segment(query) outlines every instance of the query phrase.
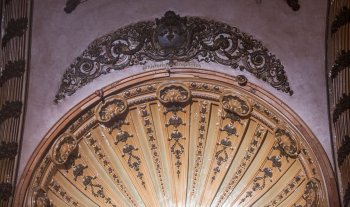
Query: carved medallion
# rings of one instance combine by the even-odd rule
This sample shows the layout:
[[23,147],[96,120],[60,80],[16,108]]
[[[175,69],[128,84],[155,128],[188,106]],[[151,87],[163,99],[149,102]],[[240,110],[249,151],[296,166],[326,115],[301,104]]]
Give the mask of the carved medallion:
[[53,145],[53,146],[51,150],[51,158],[54,163],[59,165],[64,164],[66,163],[71,153],[75,150],[77,146],[77,142],[75,138],[72,134],[66,133],[65,133],[61,135]]
[[306,206],[309,207],[314,207],[319,206],[319,200],[320,194],[319,189],[321,185],[320,184],[318,180],[314,178],[311,178],[307,183],[304,191],[303,198],[306,202]]
[[240,116],[248,116],[253,108],[251,106],[247,99],[238,94],[230,92],[226,92],[220,97],[220,101],[222,105],[223,108],[228,111],[236,114]]
[[188,39],[189,32],[186,27],[187,17],[181,17],[177,15],[172,11],[167,11],[164,16],[160,19],[156,19],[156,24],[157,26],[155,30],[154,29],[153,41],[155,48],[157,48],[159,53],[165,53],[162,55],[168,55],[172,53],[175,55],[181,51],[180,49],[185,46]]
[[110,121],[121,115],[126,111],[127,107],[127,103],[124,98],[120,97],[122,96],[114,95],[116,96],[112,96],[105,100],[105,102],[101,102],[96,108],[95,115],[98,121],[105,123]]
[[296,158],[300,152],[300,148],[299,143],[292,133],[288,130],[282,127],[280,127],[275,130],[275,137],[279,148],[282,154],[288,157]]
[[169,84],[165,84],[159,87],[157,91],[157,97],[162,103],[167,104],[180,103],[184,103],[188,101],[190,99],[191,95],[190,91],[184,84],[178,83],[171,83]]
[[47,195],[47,194],[43,189],[39,188],[34,191],[34,207],[51,207],[53,206]]

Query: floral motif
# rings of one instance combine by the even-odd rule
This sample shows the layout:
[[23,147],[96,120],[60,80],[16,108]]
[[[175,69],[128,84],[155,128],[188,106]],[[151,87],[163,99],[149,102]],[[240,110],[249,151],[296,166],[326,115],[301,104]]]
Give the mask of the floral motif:
[[273,87],[291,95],[294,94],[289,85],[285,70],[279,59],[269,52],[261,43],[250,36],[241,32],[236,28],[220,22],[210,21],[196,17],[181,17],[172,11],[167,11],[163,18],[154,21],[140,22],[120,29],[95,40],[70,66],[63,75],[61,85],[57,94],[55,101],[61,100],[73,94],[80,88],[86,85],[98,77],[113,72],[111,71],[121,70],[134,65],[142,65],[150,61],[160,62],[168,60],[171,65],[176,61],[183,62],[194,61],[220,64],[231,68],[249,72],[256,77],[268,83]]

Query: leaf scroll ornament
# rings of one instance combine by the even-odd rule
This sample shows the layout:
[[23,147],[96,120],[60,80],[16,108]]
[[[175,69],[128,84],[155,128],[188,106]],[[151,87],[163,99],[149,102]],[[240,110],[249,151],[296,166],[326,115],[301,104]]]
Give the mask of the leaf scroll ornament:
[[91,43],[88,47],[68,68],[64,73],[60,87],[55,99],[56,103],[57,102],[73,94],[78,90],[98,77],[109,73],[113,71],[121,70],[134,65],[143,65],[150,61],[155,62],[169,61],[170,64],[176,61],[181,62],[195,61],[202,62],[211,62],[248,72],[268,83],[273,87],[286,93],[293,94],[293,92],[290,88],[284,68],[280,61],[265,48],[262,43],[255,39],[251,36],[241,32],[236,28],[220,22],[193,17],[181,17],[172,11],[167,11],[163,17],[154,21],[147,21],[141,22],[124,27],[97,39]]

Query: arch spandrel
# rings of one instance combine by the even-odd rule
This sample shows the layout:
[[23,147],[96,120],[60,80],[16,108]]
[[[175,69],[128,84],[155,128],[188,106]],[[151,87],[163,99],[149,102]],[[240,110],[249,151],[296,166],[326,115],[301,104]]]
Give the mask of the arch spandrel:
[[171,71],[159,70],[137,75],[106,87],[87,98],[69,112],[53,129],[38,147],[26,169],[27,174],[17,193],[19,203],[29,206],[201,206],[335,206],[334,178],[326,156],[317,140],[296,115],[268,93],[250,83],[241,85],[241,77],[231,77],[223,74],[206,71],[176,69]]

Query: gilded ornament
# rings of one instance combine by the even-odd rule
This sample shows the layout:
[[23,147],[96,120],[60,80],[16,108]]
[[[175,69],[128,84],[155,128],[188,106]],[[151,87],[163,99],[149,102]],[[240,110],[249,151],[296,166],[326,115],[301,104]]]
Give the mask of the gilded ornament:
[[280,127],[275,130],[275,138],[277,142],[277,148],[280,150],[281,154],[286,156],[287,157],[296,158],[300,152],[300,147],[299,143],[295,137],[296,136],[289,131],[291,130],[288,130],[282,127]]
[[53,205],[49,199],[46,192],[42,189],[39,188],[35,190],[34,195],[34,207],[53,207]]
[[126,111],[127,107],[127,103],[124,98],[118,95],[108,97],[105,101],[100,103],[96,108],[95,115],[98,121],[105,123],[109,122],[113,120],[124,113]]
[[251,113],[252,109],[252,108],[248,100],[242,96],[236,93],[230,92],[225,92],[220,98],[220,103],[221,103],[223,108],[228,111],[243,117],[247,116]]
[[248,81],[246,77],[243,75],[238,75],[237,77],[236,75],[236,80],[240,86],[245,86],[246,85]]
[[174,83],[169,83],[161,85],[158,89],[157,92],[157,98],[164,104],[184,103],[188,101],[190,99],[191,95],[190,90],[184,84],[180,83],[176,83],[172,82]]
[[51,158],[54,163],[60,165],[64,164],[68,161],[69,157],[76,148],[77,146],[77,141],[75,137],[71,134],[67,133],[64,133],[59,137],[53,145],[51,151]]
[[309,207],[314,207],[319,206],[320,196],[320,182],[315,178],[311,178],[307,183],[304,191],[303,198],[306,202],[306,206]]

